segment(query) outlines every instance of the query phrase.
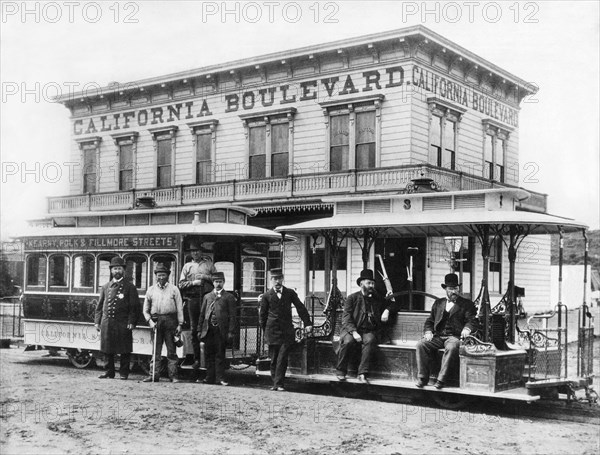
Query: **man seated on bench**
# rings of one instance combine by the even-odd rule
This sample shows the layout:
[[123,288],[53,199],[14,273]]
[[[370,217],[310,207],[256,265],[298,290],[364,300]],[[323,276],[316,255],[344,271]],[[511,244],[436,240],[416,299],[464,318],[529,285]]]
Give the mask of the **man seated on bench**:
[[[374,274],[372,270],[364,269],[356,281],[361,290],[348,296],[344,305],[342,317],[342,326],[340,334],[340,346],[336,374],[338,380],[345,381],[351,347],[357,343],[362,343],[361,359],[358,369],[358,378],[360,382],[368,384],[368,376],[370,360],[378,344],[377,332],[381,327],[381,322],[387,322],[392,302],[384,299],[375,292]],[[393,311],[397,311],[394,307]]]
[[445,276],[445,281],[441,286],[445,289],[447,297],[438,299],[434,302],[430,314],[425,322],[423,339],[418,342],[416,349],[416,357],[418,374],[417,387],[421,388],[428,384],[429,378],[429,361],[435,358],[438,349],[445,348],[437,380],[434,387],[441,390],[445,385],[448,373],[452,365],[457,365],[459,358],[460,339],[467,337],[477,326],[475,305],[471,301],[459,296],[460,285],[456,274],[452,273]]

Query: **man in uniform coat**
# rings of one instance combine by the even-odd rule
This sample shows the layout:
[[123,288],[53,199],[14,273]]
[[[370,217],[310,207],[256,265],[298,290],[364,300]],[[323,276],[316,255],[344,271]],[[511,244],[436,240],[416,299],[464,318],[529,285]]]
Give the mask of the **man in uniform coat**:
[[382,298],[375,290],[374,272],[365,268],[357,279],[357,284],[362,289],[348,296],[344,304],[342,316],[342,326],[340,334],[340,345],[336,374],[338,380],[345,381],[350,353],[354,344],[361,343],[361,358],[358,370],[358,378],[360,382],[368,383],[369,365],[378,343],[377,333],[381,328],[381,322],[388,322],[391,302]]
[[133,345],[132,331],[136,324],[140,309],[140,304],[137,289],[133,284],[125,280],[124,275],[126,265],[124,260],[119,257],[113,257],[109,266],[112,279],[101,288],[99,300],[95,313],[95,326],[101,335],[101,342],[100,351],[104,353],[106,362],[105,373],[98,377],[103,378],[115,378],[115,354],[120,354],[120,378],[125,381],[129,376],[130,357]]
[[226,345],[228,340],[232,341],[234,336],[236,319],[236,300],[233,295],[223,290],[225,282],[224,272],[217,272],[212,275],[214,290],[205,294],[199,316],[198,331],[200,340],[205,343],[206,377],[202,382],[210,384],[216,383],[225,386],[229,385],[224,379]]
[[288,362],[288,355],[295,341],[295,332],[292,321],[291,304],[295,306],[299,316],[304,323],[306,332],[312,332],[312,324],[308,311],[293,290],[283,286],[284,277],[281,269],[271,269],[270,275],[271,288],[261,297],[259,315],[261,328],[265,337],[265,341],[269,346],[269,356],[271,360],[270,372],[273,383],[271,390],[278,391],[284,391],[284,380]]
[[417,372],[418,379],[416,383],[417,388],[421,388],[428,384],[429,378],[429,367],[430,359],[436,355],[438,349],[445,348],[437,380],[434,386],[438,389],[442,389],[445,385],[450,368],[458,363],[459,355],[460,339],[466,337],[477,328],[476,315],[474,303],[458,295],[460,286],[457,274],[451,273],[445,276],[445,281],[441,286],[445,289],[447,297],[436,300],[424,325],[424,332],[423,339],[419,341],[416,348]]

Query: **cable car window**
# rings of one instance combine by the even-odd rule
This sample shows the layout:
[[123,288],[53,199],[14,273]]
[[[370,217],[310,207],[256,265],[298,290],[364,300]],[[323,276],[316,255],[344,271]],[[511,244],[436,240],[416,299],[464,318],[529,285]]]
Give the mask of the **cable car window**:
[[157,254],[151,257],[151,266],[150,285],[154,285],[156,282],[154,271],[158,264],[162,264],[168,267],[171,271],[169,278],[169,282],[174,285],[178,284],[179,277],[177,269],[177,265],[175,256],[170,254]]
[[49,261],[49,282],[50,288],[68,288],[69,268],[69,256],[61,254],[58,254],[50,256]]
[[85,254],[83,255],[78,255],[73,258],[73,290],[79,292],[92,292],[94,283],[94,271],[95,261],[93,255],[89,254]]
[[209,211],[209,222],[220,222],[225,223],[227,220],[227,211],[224,209],[215,209]]
[[111,278],[110,271],[109,267],[111,259],[117,256],[114,254],[101,254],[98,258],[98,271],[97,292],[99,292],[100,287],[107,283]]
[[214,265],[217,271],[224,273],[225,280],[225,284],[224,288],[227,290],[234,290],[234,266],[233,262],[224,261],[220,261],[215,263]]
[[264,259],[256,258],[244,258],[242,261],[242,297],[250,297],[257,296],[265,292],[265,283],[266,267]]
[[47,270],[46,258],[44,255],[37,254],[31,255],[27,258],[27,289],[37,288],[45,290],[46,282],[46,268]]
[[137,289],[142,290],[147,290],[147,257],[141,254],[127,255],[125,258],[126,265],[125,274],[126,279],[136,286]]
[[230,210],[229,213],[229,223],[236,224],[245,224],[246,215],[243,213],[236,211]]

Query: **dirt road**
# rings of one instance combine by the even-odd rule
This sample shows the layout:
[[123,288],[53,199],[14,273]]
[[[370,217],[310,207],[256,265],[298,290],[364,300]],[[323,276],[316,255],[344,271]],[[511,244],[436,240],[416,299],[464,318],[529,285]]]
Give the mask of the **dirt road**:
[[285,453],[322,454],[353,453],[418,454],[430,453],[443,454],[598,454],[600,436],[598,422],[576,423],[537,419],[529,417],[503,417],[489,413],[442,410],[432,407],[380,402],[304,393],[269,391],[265,381],[252,375],[236,375],[229,387],[182,383],[141,383],[142,374],[133,374],[128,381],[97,379],[100,369],[77,370],[64,357],[47,357],[47,351],[23,352],[22,347],[0,350],[1,376],[0,450],[2,454],[29,453],[118,454],[155,453],[266,454]]

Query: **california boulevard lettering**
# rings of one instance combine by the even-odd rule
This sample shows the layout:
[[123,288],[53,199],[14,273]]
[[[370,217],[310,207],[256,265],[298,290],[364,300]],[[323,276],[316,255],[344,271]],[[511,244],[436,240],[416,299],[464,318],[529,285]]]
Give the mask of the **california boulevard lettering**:
[[299,102],[319,102],[325,100],[343,102],[346,95],[363,93],[368,95],[387,89],[405,86],[415,91],[427,91],[512,126],[518,127],[518,111],[491,97],[477,91],[472,87],[453,81],[414,64],[411,69],[411,76],[407,81],[403,66],[394,66],[379,70],[364,71],[359,75],[343,75],[305,81],[295,84],[285,84],[252,90],[241,89],[236,92],[224,94],[221,98],[213,96],[210,103],[219,103],[218,109],[210,105],[209,98],[146,108],[73,120],[73,135],[91,134],[150,126],[158,126],[171,122],[210,117],[216,114],[251,111],[255,109],[280,107]]

